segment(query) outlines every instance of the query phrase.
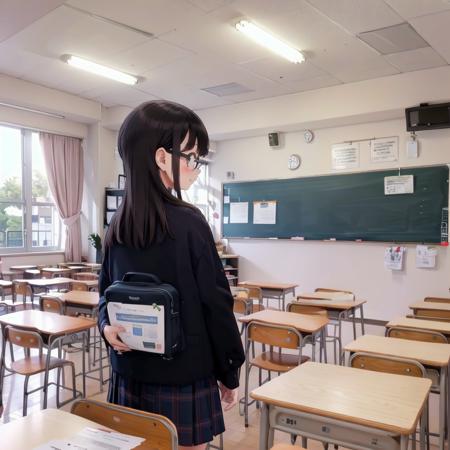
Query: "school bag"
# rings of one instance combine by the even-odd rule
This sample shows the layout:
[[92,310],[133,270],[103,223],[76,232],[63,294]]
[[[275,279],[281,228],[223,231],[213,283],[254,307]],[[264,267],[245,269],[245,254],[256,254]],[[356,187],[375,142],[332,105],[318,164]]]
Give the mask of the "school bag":
[[108,314],[111,325],[122,325],[127,331],[119,334],[120,339],[132,349],[152,353],[170,359],[184,348],[184,341],[180,313],[180,301],[178,291],[174,286],[162,282],[156,275],[136,272],[127,272],[121,281],[116,281],[105,290],[105,299],[107,303]]

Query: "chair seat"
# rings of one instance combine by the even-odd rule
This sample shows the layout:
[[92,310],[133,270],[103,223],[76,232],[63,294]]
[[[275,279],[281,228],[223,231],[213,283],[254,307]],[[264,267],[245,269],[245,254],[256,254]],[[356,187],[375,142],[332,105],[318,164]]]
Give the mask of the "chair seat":
[[[33,375],[45,371],[46,363],[46,355],[41,356],[37,355],[29,358],[25,358],[15,361],[10,364],[11,369],[16,373],[23,375]],[[54,357],[50,357],[50,363],[49,368],[51,369],[62,366],[66,364],[73,364],[73,362],[67,360]]]
[[[260,354],[250,361],[251,365],[252,365],[265,370],[279,372],[286,372],[298,366],[299,364],[299,359],[298,355],[296,355],[281,353],[281,354],[277,351],[272,352],[268,351]],[[310,360],[310,357],[302,355],[300,364]]]

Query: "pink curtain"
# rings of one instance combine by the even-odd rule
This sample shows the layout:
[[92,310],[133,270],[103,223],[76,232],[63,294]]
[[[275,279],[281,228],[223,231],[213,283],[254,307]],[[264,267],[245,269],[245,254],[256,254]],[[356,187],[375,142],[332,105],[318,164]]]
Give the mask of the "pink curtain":
[[80,140],[81,139],[40,132],[40,142],[42,147],[50,189],[61,217],[66,228],[66,234],[65,255],[66,261],[81,261],[81,236],[80,217],[83,189],[83,179],[84,175],[83,164],[83,153]]

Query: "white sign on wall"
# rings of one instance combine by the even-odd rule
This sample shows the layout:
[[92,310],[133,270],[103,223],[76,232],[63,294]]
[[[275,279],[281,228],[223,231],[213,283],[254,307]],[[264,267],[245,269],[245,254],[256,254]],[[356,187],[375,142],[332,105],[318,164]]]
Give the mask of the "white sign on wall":
[[414,179],[413,175],[401,175],[397,176],[384,177],[384,189],[385,195],[410,194],[414,193]]
[[343,170],[348,169],[355,168],[359,167],[359,143],[345,144],[336,144],[332,145],[332,168],[335,170]]
[[371,162],[390,162],[398,160],[398,137],[389,137],[387,138],[375,139],[371,141]]

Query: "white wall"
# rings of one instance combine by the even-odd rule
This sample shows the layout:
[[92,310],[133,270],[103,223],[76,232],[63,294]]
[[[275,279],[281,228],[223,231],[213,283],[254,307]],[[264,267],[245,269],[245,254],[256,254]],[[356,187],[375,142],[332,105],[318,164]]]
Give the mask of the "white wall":
[[[407,245],[405,268],[402,272],[392,272],[383,267],[384,243],[358,243],[342,242],[253,240],[233,239],[228,242],[231,251],[240,255],[240,279],[260,279],[277,282],[295,282],[299,284],[298,292],[308,292],[319,286],[352,289],[359,298],[367,299],[366,316],[375,319],[387,319],[408,313],[408,305],[428,295],[449,296],[450,250],[439,246],[436,269],[415,269],[415,245]],[[419,134],[420,156],[417,160],[406,160],[405,149],[407,135],[404,120],[392,120],[381,122],[315,130],[315,140],[310,144],[304,144],[302,132],[286,133],[284,147],[278,150],[269,149],[266,135],[220,142],[211,169],[211,176],[216,204],[221,205],[216,194],[220,195],[221,183],[226,181],[226,171],[235,171],[235,181],[278,178],[313,176],[332,173],[331,164],[331,145],[339,142],[377,137],[399,136],[400,161],[396,163],[370,163],[369,143],[361,143],[360,167],[353,172],[400,167],[450,163],[450,130],[427,131]],[[293,172],[287,169],[287,158],[292,153],[299,153],[302,159],[302,168]]]

